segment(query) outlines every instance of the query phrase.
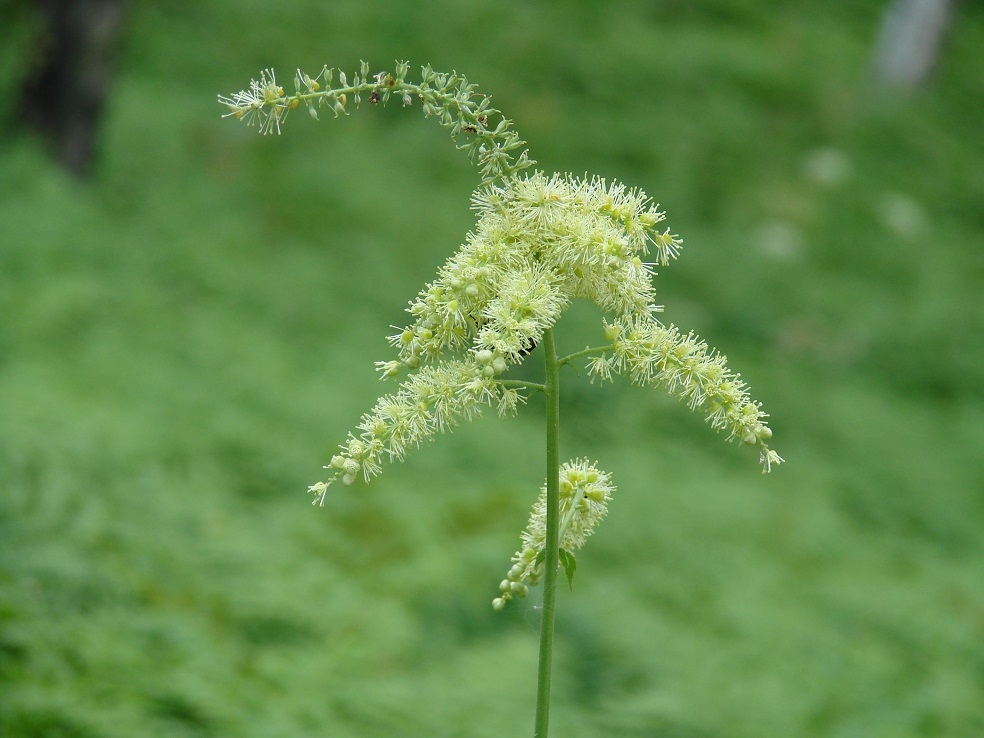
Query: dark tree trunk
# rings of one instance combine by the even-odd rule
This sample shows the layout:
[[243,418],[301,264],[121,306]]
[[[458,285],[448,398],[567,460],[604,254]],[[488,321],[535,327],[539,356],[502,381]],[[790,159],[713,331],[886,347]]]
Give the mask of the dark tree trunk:
[[24,121],[43,135],[50,143],[56,157],[69,170],[81,178],[88,174],[95,154],[99,120],[111,85],[124,11],[124,0],[38,0],[38,7],[44,23],[43,35],[40,40],[40,64],[24,86],[20,114]]

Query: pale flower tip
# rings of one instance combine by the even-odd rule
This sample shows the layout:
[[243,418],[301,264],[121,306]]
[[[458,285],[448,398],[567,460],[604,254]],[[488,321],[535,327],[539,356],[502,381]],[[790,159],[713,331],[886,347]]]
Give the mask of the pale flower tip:
[[763,473],[770,473],[773,466],[778,466],[786,461],[773,450],[763,447],[763,450],[760,455],[760,465],[761,463]]
[[379,377],[382,381],[398,375],[402,365],[400,361],[381,361],[375,362],[377,372],[379,372]]
[[316,495],[316,498],[312,501],[312,505],[316,505],[323,507],[328,488],[330,486],[330,482],[319,482],[308,487],[308,492]]

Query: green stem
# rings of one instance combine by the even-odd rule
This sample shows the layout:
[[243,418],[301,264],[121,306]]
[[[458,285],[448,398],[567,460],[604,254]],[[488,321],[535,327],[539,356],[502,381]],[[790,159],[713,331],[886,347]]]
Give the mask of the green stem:
[[558,366],[561,366],[581,357],[610,351],[614,348],[610,343],[609,345],[596,347],[586,348],[582,350],[563,357],[557,360]]
[[559,540],[563,540],[570,526],[574,516],[577,514],[581,500],[584,498],[586,491],[585,487],[579,485],[576,494],[566,507],[566,512],[560,526],[558,536]]
[[559,395],[559,367],[552,330],[548,329],[544,333],[546,416],[547,435],[546,444],[547,467],[546,484],[547,491],[543,605],[540,638],[535,729],[534,738],[546,738],[548,728],[552,657],[559,560],[559,435],[560,416]]
[[504,387],[511,387],[519,389],[528,389],[546,392],[547,388],[545,384],[520,380],[510,380],[505,379],[501,380],[496,380],[496,383]]

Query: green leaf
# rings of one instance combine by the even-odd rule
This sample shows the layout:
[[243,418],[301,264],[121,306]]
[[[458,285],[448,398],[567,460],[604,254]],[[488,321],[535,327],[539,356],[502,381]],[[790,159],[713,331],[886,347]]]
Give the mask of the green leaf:
[[559,559],[564,568],[567,578],[570,590],[573,591],[573,579],[576,569],[576,559],[574,555],[565,549],[561,548],[559,551]]

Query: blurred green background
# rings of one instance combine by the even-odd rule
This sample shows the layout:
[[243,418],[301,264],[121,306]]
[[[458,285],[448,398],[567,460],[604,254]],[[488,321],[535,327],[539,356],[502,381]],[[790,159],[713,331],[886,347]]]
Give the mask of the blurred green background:
[[[532,733],[537,612],[527,601],[498,616],[489,607],[542,478],[542,401],[535,397],[516,419],[485,418],[418,452],[367,487],[334,488],[325,509],[312,508],[304,490],[382,388],[371,364],[390,355],[383,336],[473,223],[467,202],[478,175],[420,109],[363,109],[344,119],[291,117],[281,138],[221,118],[215,95],[239,90],[268,65],[289,81],[295,67],[391,68],[395,58],[468,74],[516,124],[543,169],[597,174],[642,187],[660,202],[686,250],[657,280],[666,320],[695,330],[724,352],[769,411],[784,466],[764,477],[748,449],[726,444],[680,403],[623,383],[602,388],[566,374],[562,453],[596,459],[620,487],[608,519],[580,556],[575,590],[560,593],[552,736],[861,738],[984,735],[984,355],[981,289],[984,265],[984,7],[959,4],[931,84],[907,97],[875,95],[867,71],[886,3],[738,0],[556,2],[131,2],[91,178],[79,182],[56,165],[35,133],[16,123],[16,93],[36,62],[38,23],[26,4],[6,3],[0,61],[3,136],[0,142],[0,736],[33,736],[518,736]],[[601,340],[598,311],[578,305],[557,329],[561,350]]]

